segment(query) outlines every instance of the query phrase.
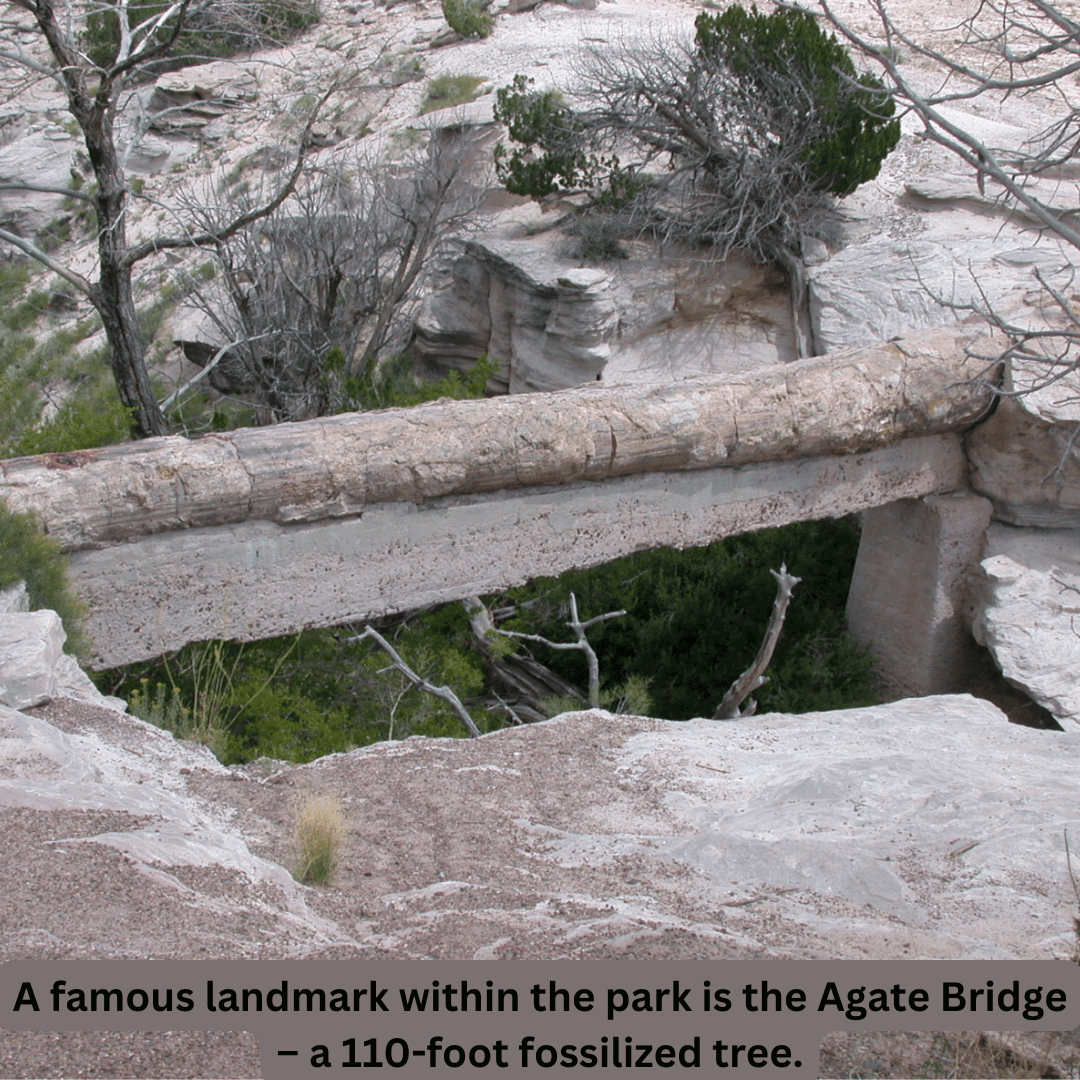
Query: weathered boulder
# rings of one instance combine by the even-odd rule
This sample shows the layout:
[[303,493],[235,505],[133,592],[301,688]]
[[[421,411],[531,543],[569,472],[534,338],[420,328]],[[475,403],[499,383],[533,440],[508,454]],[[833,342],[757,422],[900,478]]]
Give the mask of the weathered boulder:
[[[1080,446],[1076,439],[1076,427],[1080,420],[1080,379],[1075,372],[1040,389],[1002,399],[993,415],[967,435],[965,441],[971,468],[971,486],[993,502],[995,519],[1009,524],[1054,529],[1080,527]],[[1007,390],[1022,390],[1031,384],[1031,374],[1010,369],[1005,386]]]
[[192,136],[239,105],[250,103],[258,98],[259,83],[256,68],[231,61],[221,60],[166,73],[158,78],[150,104],[154,130],[162,134],[177,132]]
[[972,314],[961,306],[986,299],[1000,311],[1015,307],[1032,284],[1030,263],[1056,259],[1047,249],[1026,247],[1003,251],[999,240],[978,238],[947,241],[882,239],[845,248],[824,264],[809,268],[809,306],[815,348],[819,353],[891,339],[899,335],[968,318]]
[[0,616],[0,702],[16,710],[40,704],[51,699],[57,693],[56,670],[66,636],[59,616],[50,611],[12,612]]
[[1077,618],[1080,613],[1080,534],[1076,530],[1020,528],[991,523],[979,570],[973,581],[972,631],[977,641],[987,647],[1005,678],[1051,712],[1067,729],[1074,730],[1080,723],[1080,637],[1077,632]]

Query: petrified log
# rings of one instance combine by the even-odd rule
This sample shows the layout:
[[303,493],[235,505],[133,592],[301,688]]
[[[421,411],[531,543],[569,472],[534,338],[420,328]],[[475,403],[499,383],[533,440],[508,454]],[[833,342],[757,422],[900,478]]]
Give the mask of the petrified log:
[[356,515],[373,505],[611,478],[640,473],[733,466],[799,457],[864,452],[911,437],[965,429],[982,416],[991,401],[987,385],[974,381],[985,365],[964,354],[972,333],[956,327],[744,374],[658,386],[588,387],[581,389],[354,414],[187,439],[169,437],[80,452],[0,461],[0,495],[13,509],[32,510],[67,551],[100,547],[159,532],[261,519],[284,524]]

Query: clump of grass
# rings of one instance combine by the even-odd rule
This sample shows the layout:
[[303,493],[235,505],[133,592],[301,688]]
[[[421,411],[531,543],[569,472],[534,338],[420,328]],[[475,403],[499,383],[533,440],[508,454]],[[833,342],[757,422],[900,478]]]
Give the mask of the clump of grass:
[[343,809],[339,798],[329,795],[307,796],[300,807],[297,822],[297,838],[300,849],[300,860],[294,872],[295,879],[306,884],[325,884],[331,879],[339,863],[339,855],[345,832]]
[[487,80],[482,76],[445,74],[435,77],[429,81],[420,111],[421,115],[435,110],[462,105],[475,100],[478,95],[478,90]]

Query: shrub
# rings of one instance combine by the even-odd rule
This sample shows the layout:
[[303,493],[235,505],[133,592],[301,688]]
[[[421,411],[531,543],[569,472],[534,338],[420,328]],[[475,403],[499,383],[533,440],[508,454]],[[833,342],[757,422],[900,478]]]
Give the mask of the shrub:
[[23,262],[9,262],[0,264],[0,305],[7,307],[22,294],[30,279],[31,273],[29,266]]
[[449,27],[464,37],[487,38],[494,30],[494,17],[480,6],[477,0],[442,0],[442,10]]
[[293,875],[298,881],[308,884],[325,884],[331,879],[339,863],[340,850],[345,834],[344,816],[340,799],[334,796],[308,796],[299,808],[297,827],[297,839],[300,849],[300,858]]
[[541,199],[557,191],[574,189],[594,182],[596,168],[585,148],[585,124],[577,118],[561,93],[556,90],[535,91],[530,89],[535,80],[517,74],[510,86],[497,90],[494,114],[496,121],[507,126],[510,139],[522,148],[509,152],[501,141],[493,150],[498,179],[510,193]]
[[421,115],[440,109],[462,105],[477,99],[479,87],[486,81],[483,77],[464,74],[444,74],[430,80],[420,110]]
[[541,199],[560,192],[584,192],[605,212],[618,211],[629,227],[659,239],[709,247],[722,258],[738,248],[764,261],[789,265],[804,233],[819,234],[834,217],[834,200],[874,176],[901,136],[894,103],[876,78],[858,74],[844,49],[808,12],[783,10],[767,15],[733,6],[721,14],[700,13],[694,41],[659,34],[613,46],[586,47],[571,105],[555,90],[536,92],[522,75],[496,93],[496,119],[507,126],[513,147],[495,147],[496,173],[508,191]]
[[500,362],[483,353],[464,375],[455,369],[441,379],[425,381],[418,379],[415,373],[415,361],[411,354],[401,353],[390,358],[374,373],[369,373],[361,383],[350,403],[350,407],[369,409],[410,407],[444,398],[456,400],[474,400],[484,397],[487,382],[500,371]]
[[97,448],[129,440],[132,432],[132,411],[119,402],[114,383],[99,379],[89,390],[84,390],[59,409],[57,413],[34,428],[23,433],[13,444],[12,453],[18,456],[51,453],[64,453],[76,450]]
[[629,254],[621,242],[621,228],[619,222],[611,216],[600,214],[588,214],[577,219],[567,230],[573,239],[566,249],[566,257],[598,262],[627,258]]
[[89,643],[79,624],[84,608],[68,584],[66,560],[56,543],[43,533],[32,515],[13,511],[0,499],[0,589],[5,589],[21,581],[25,582],[31,610],[47,609],[55,611],[61,618],[67,637],[64,650],[81,657],[89,651]]
[[[781,113],[790,112],[794,105],[787,91],[787,79],[794,75],[805,90],[803,100],[796,105],[811,136],[803,156],[821,188],[841,197],[855,190],[858,185],[876,177],[885,158],[895,148],[900,136],[900,122],[892,119],[896,104],[884,94],[882,82],[868,74],[859,76],[843,45],[822,30],[813,14],[806,11],[780,10],[767,14],[734,5],[721,14],[700,13],[695,22],[697,48],[704,63],[720,63],[746,82],[751,91],[768,101],[769,109]],[[774,78],[782,71],[784,80]]]

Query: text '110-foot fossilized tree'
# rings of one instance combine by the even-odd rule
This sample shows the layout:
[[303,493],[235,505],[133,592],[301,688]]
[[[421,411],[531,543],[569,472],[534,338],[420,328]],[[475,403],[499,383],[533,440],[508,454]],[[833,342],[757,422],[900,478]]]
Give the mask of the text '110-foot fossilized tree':
[[[97,267],[90,277],[63,264],[28,239],[0,228],[0,239],[50,269],[89,300],[100,315],[109,344],[110,362],[121,400],[132,412],[136,435],[165,435],[169,428],[151,387],[132,287],[133,267],[156,253],[219,243],[278,207],[295,187],[311,144],[310,130],[318,105],[298,141],[293,165],[264,203],[219,224],[212,233],[187,230],[129,243],[126,222],[134,195],[126,177],[127,157],[141,133],[136,122],[124,145],[118,133],[121,114],[137,101],[133,89],[170,63],[176,67],[213,43],[217,51],[227,42],[234,49],[269,40],[312,22],[315,10],[290,3],[266,5],[253,0],[182,0],[161,4],[75,0],[1,0],[0,59],[7,69],[24,75],[16,91],[41,81],[62,92],[66,108],[79,128],[94,177],[90,188],[39,185],[28,179],[6,181],[1,187],[54,193],[88,206],[96,221]],[[323,103],[337,87],[330,87],[319,101]]]

